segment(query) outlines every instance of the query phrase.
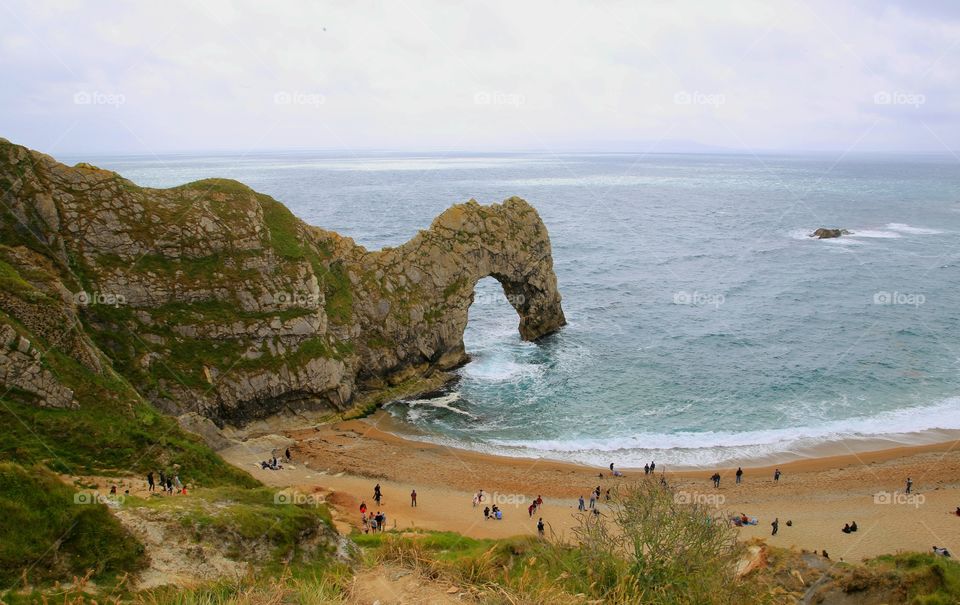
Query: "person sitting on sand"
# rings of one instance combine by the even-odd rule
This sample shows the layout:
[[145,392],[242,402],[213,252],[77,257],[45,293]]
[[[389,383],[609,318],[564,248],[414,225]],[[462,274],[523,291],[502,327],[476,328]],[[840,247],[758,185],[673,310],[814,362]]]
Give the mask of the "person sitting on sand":
[[933,552],[935,555],[942,556],[946,558],[951,558],[950,552],[945,548],[941,548],[934,545],[933,548]]
[[956,513],[955,511],[956,516],[960,517],[960,507],[959,505],[956,509]]
[[822,550],[822,556],[827,559],[830,559],[828,552],[826,550]]
[[742,513],[741,512],[740,519],[740,520],[743,525],[747,525],[751,522],[749,518],[746,514]]
[[855,521],[851,523],[850,528],[850,532],[852,533],[857,531],[858,529],[857,523]]
[[851,528],[849,524],[845,524],[843,528],[842,527],[842,532],[848,534],[852,532]]

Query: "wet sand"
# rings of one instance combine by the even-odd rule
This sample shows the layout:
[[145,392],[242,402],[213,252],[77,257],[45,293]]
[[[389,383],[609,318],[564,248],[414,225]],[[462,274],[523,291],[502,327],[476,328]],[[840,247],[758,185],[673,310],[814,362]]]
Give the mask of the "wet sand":
[[[289,431],[255,439],[221,452],[225,458],[271,486],[294,486],[304,491],[326,493],[342,529],[359,524],[360,501],[376,512],[372,487],[380,482],[385,497],[380,508],[388,514],[388,527],[457,531],[472,537],[503,537],[534,534],[537,517],[542,517],[556,537],[566,539],[577,522],[577,498],[599,485],[602,491],[645,478],[643,470],[623,469],[625,477],[613,478],[609,470],[540,459],[507,458],[403,439],[380,429],[377,414],[370,418]],[[960,518],[952,513],[960,504],[960,440],[941,443],[813,458],[776,465],[783,473],[779,482],[773,482],[774,466],[744,467],[743,484],[735,485],[735,468],[656,472],[684,497],[698,500],[732,514],[742,512],[759,519],[759,524],[739,530],[743,540],[761,536],[774,545],[811,550],[827,550],[834,560],[852,560],[905,550],[929,551],[933,544],[960,553]],[[295,463],[280,471],[260,470],[257,464],[274,449],[290,446]],[[486,504],[497,502],[506,515],[504,521],[484,521],[481,507],[473,508],[472,497],[480,488],[489,495]],[[527,505],[540,494],[546,504],[532,519],[528,516]],[[840,532],[844,524],[856,520],[860,531],[849,535]],[[779,535],[770,537],[770,523],[776,516],[780,521]],[[720,489],[715,489],[708,478],[716,471],[722,476]],[[914,479],[912,498],[903,493],[906,477]],[[411,508],[409,494],[416,488],[419,507]]]

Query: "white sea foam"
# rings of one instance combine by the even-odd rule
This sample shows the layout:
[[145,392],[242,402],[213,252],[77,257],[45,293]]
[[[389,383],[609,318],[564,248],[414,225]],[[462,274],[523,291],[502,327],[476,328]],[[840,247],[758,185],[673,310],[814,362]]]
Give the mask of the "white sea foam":
[[775,457],[784,459],[804,457],[803,453],[832,442],[851,442],[884,439],[896,442],[909,442],[908,436],[935,430],[960,430],[960,397],[953,397],[934,405],[885,412],[874,416],[832,421],[817,425],[737,432],[684,432],[668,434],[645,433],[629,436],[563,440],[492,440],[485,442],[461,442],[448,437],[422,436],[424,440],[497,454],[519,457],[556,459],[604,466],[614,459],[621,467],[639,467],[652,459],[666,465],[688,467],[708,466],[737,461]]
[[941,230],[919,227],[915,227],[907,224],[899,223],[888,223],[885,227],[886,229],[906,234],[917,235],[932,235],[945,233]]
[[865,238],[890,239],[902,238],[901,234],[895,231],[883,230],[855,229],[850,229],[851,233],[842,237]]
[[[389,403],[383,407],[387,407],[395,403],[402,403],[408,406],[411,411],[411,416],[421,417],[419,412],[415,412],[415,408],[436,408],[445,410],[462,415],[474,420],[479,418],[475,415],[452,405],[460,399],[460,393],[456,391],[441,396],[430,398],[404,400]],[[412,419],[408,416],[408,420]]]

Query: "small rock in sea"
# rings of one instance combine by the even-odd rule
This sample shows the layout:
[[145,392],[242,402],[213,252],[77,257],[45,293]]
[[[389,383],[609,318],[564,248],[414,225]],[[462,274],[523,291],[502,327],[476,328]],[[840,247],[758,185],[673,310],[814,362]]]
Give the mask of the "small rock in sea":
[[839,238],[841,235],[849,235],[851,232],[845,229],[840,229],[822,228],[823,227],[817,229],[808,236],[811,237],[815,237],[819,239]]

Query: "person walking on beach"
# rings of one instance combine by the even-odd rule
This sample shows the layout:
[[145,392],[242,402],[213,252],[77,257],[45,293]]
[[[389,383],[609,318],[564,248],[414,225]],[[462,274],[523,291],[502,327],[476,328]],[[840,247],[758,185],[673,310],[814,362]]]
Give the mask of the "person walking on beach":
[[740,484],[742,480],[743,472],[742,468],[740,467],[739,466],[736,472],[736,484]]
[[379,483],[377,483],[374,488],[374,499],[377,504],[380,505],[382,497],[381,487]]
[[155,491],[155,484],[154,475],[152,471],[147,473],[146,477],[148,484],[148,491],[151,492]]
[[366,513],[367,509],[367,506],[365,502],[366,501],[362,501],[359,509],[362,515]]
[[781,475],[781,472],[779,468],[778,467],[775,471],[774,476],[774,481],[777,482],[778,482]]
[[905,492],[907,494],[911,494],[912,488],[912,484],[913,484],[912,480],[909,476],[906,481],[906,485]]
[[650,472],[653,473],[655,472],[655,468],[656,468],[655,462],[651,461],[650,466]]
[[415,489],[412,491],[410,495],[411,499],[411,507],[417,507],[417,493]]
[[595,508],[596,500],[595,492],[591,492],[591,495],[589,501],[589,509],[593,510]]
[[645,464],[644,469],[645,475],[649,475],[650,472],[650,468],[649,464]]
[[542,507],[543,503],[543,501],[542,496],[538,494],[538,495],[535,501],[536,509],[538,510]]
[[772,534],[770,535],[774,536],[777,535],[779,527],[779,522],[778,518],[775,518],[773,522],[771,523],[772,529]]
[[719,473],[715,473],[711,478],[713,482],[715,488],[719,488],[720,486],[721,477]]
[[542,517],[540,517],[537,526],[538,535],[541,540],[544,536],[544,523]]
[[583,497],[582,494],[579,498],[579,511],[584,511],[586,510],[585,506],[585,502]]

